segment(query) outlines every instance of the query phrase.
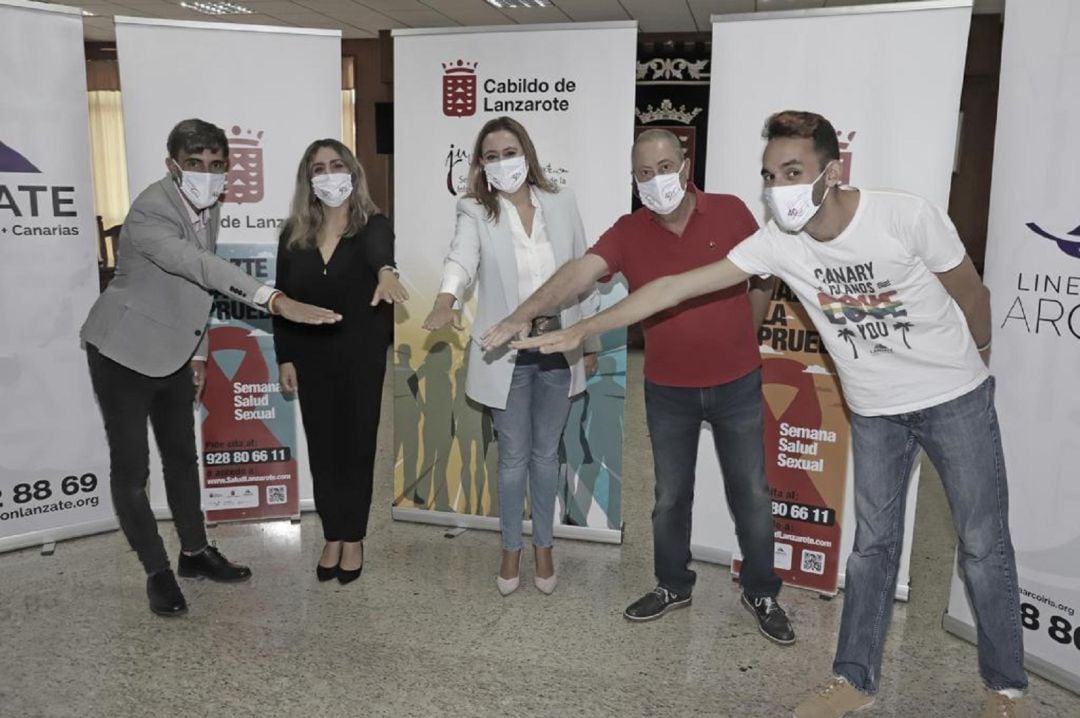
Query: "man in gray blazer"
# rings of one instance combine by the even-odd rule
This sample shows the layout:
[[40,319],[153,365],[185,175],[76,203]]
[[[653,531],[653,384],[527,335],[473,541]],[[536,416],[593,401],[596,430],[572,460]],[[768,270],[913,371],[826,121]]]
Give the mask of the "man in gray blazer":
[[292,300],[214,254],[219,224],[218,199],[223,189],[228,160],[228,144],[224,131],[209,123],[194,119],[180,122],[168,136],[166,165],[169,174],[143,191],[132,204],[121,231],[115,277],[91,309],[80,335],[86,349],[93,387],[103,415],[110,452],[112,498],[122,530],[148,573],[147,591],[151,610],[160,615],[178,615],[186,612],[186,603],[174,576],[145,491],[149,474],[147,420],[151,423],[161,455],[167,498],[181,542],[180,575],[223,581],[244,581],[252,575],[248,568],[230,563],[208,542],[200,502],[200,490],[192,406],[204,387],[207,329],[213,291],[300,323],[319,324],[340,321],[336,313]]

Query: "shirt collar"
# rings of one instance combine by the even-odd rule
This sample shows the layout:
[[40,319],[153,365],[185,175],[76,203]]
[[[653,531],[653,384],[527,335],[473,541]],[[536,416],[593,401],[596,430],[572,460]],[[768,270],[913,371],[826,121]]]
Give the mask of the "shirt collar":
[[[539,207],[536,191],[533,185],[529,185],[529,199],[531,204],[534,208]],[[508,206],[513,206],[512,202],[501,192],[497,192],[497,196],[499,201],[506,204]]]

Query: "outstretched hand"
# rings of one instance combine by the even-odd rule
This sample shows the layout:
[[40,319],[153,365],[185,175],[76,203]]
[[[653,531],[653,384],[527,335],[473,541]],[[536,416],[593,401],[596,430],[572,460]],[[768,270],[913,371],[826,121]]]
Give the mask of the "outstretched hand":
[[443,306],[437,304],[425,319],[422,326],[426,330],[430,332],[438,331],[450,324],[455,329],[462,332],[464,328],[460,312],[449,307]]
[[562,330],[546,333],[538,336],[521,339],[511,342],[511,347],[517,350],[534,349],[546,354],[572,351],[580,347],[585,337],[575,326]]
[[273,308],[277,314],[290,321],[298,323],[316,325],[337,323],[342,319],[341,315],[334,311],[305,303],[299,302],[279,293],[273,299]]
[[371,302],[371,306],[377,306],[380,302],[393,303],[402,303],[408,300],[408,292],[394,273],[386,270],[380,273],[378,285],[375,291]]
[[481,345],[485,351],[491,351],[500,347],[514,339],[526,339],[530,328],[530,322],[518,321],[508,317],[492,327],[481,337]]

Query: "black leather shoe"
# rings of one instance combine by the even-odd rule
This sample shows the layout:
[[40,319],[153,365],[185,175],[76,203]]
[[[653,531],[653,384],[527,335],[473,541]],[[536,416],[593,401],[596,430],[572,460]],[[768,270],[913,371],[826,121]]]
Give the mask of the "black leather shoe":
[[237,582],[244,581],[250,578],[253,572],[247,567],[234,564],[230,562],[213,546],[209,546],[200,553],[192,555],[181,554],[178,565],[178,573],[182,578],[203,577],[220,582]]
[[167,569],[148,576],[147,581],[147,593],[149,601],[150,609],[155,614],[168,617],[179,616],[187,612],[187,604],[171,570]]
[[754,616],[758,623],[759,631],[768,639],[781,645],[792,645],[795,641],[795,634],[787,615],[773,597],[760,597],[751,599],[744,593],[741,598],[742,603]]
[[658,586],[626,608],[623,615],[627,620],[641,622],[658,619],[672,610],[691,605],[691,593],[677,594],[661,586]]
[[316,572],[317,579],[321,582],[324,582],[332,580],[338,575],[339,567],[336,565],[332,567],[325,567],[317,563]]

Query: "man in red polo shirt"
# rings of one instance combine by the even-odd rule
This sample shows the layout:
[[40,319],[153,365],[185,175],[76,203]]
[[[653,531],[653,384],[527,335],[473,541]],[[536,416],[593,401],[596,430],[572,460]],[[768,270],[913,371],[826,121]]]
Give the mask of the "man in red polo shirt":
[[[654,454],[655,504],[653,513],[654,565],[658,586],[628,607],[623,614],[630,621],[655,620],[671,610],[689,605],[696,574],[688,567],[696,457],[702,421],[710,424],[744,561],[740,578],[743,591],[742,603],[755,617],[764,636],[780,644],[791,644],[795,640],[789,619],[776,600],[782,582],[773,570],[773,526],[769,493],[764,473],[763,406],[757,333],[771,298],[771,282],[753,278],[748,293],[746,284],[690,301],[645,321],[645,393],[647,421]],[[619,219],[583,258],[567,263],[509,317],[486,334],[482,344],[489,351],[526,332],[532,319],[550,312],[570,298],[588,291],[597,281],[621,272],[632,290],[658,278],[714,263],[759,227],[740,199],[730,195],[706,194],[688,182],[689,166],[678,138],[665,130],[646,130],[635,141],[632,158],[635,183],[644,207]]]

